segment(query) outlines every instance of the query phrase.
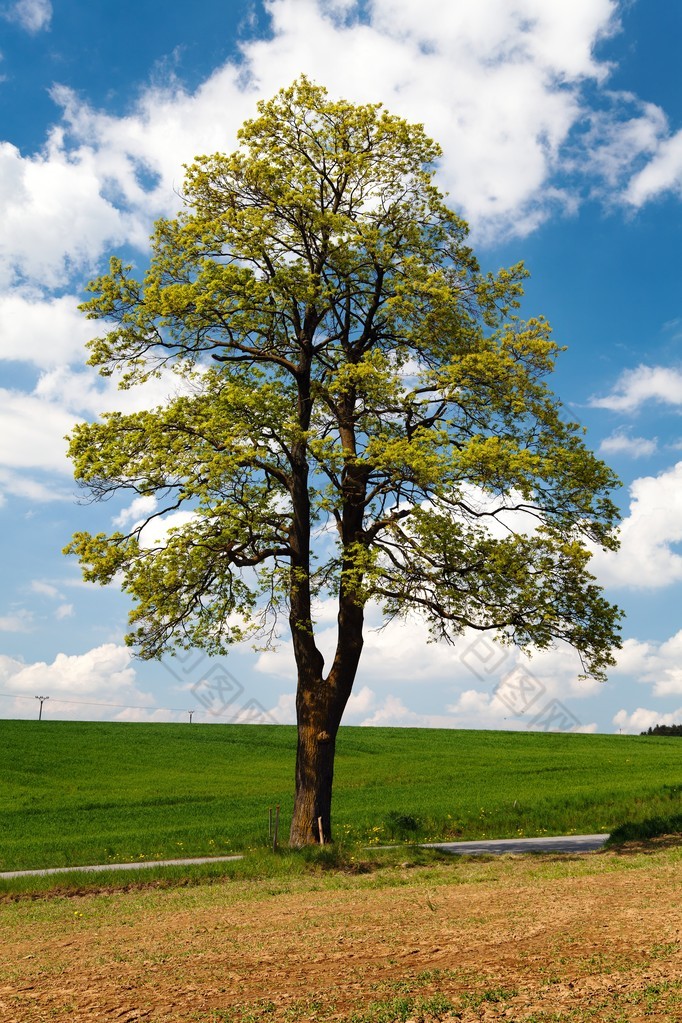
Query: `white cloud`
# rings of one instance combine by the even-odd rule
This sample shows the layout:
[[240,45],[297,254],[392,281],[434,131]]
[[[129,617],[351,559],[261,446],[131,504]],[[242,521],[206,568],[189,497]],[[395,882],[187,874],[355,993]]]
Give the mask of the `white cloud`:
[[0,631],[9,632],[27,632],[31,630],[33,625],[32,614],[27,611],[21,610],[4,616],[0,616]]
[[617,656],[617,664],[614,670],[615,674],[626,675],[641,683],[651,686],[653,694],[658,697],[666,697],[682,694],[682,629],[663,642],[641,641],[631,638],[626,640]]
[[159,378],[153,378],[143,384],[122,390],[118,387],[119,377],[102,378],[95,370],[88,367],[76,370],[65,366],[60,366],[41,374],[33,392],[38,399],[60,405],[81,419],[85,417],[94,418],[107,411],[118,411],[124,414],[155,408],[166,404],[169,398],[188,389],[180,378],[170,370],[162,372]]
[[630,93],[606,91],[602,92],[602,109],[593,111],[588,114],[589,127],[579,159],[595,176],[591,190],[608,203],[628,201],[628,189],[635,170],[654,154],[669,131],[668,120],[659,106],[641,100]]
[[321,0],[267,0],[273,28],[269,38],[243,42],[241,64],[228,63],[216,70],[192,95],[172,83],[165,89],[149,87],[129,116],[113,117],[93,110],[66,88],[56,87],[52,95],[63,111],[42,152],[25,158],[9,143],[0,146],[0,211],[4,228],[0,242],[0,279],[26,281],[40,287],[63,284],[75,268],[90,268],[108,247],[130,244],[146,249],[151,219],[176,210],[183,165],[199,153],[233,149],[237,127],[254,112],[256,95],[269,96],[303,72],[353,101],[382,100],[395,112],[421,122],[444,146],[440,182],[479,232],[498,230],[519,234],[533,229],[555,204],[571,209],[576,200],[558,188],[553,176],[561,167],[560,153],[587,110],[581,91],[586,79],[602,82],[610,69],[595,57],[595,45],[616,27],[616,0],[577,0],[570,4],[548,4],[541,0],[481,0],[477,3],[427,1],[426,7],[403,0],[374,0],[364,23],[352,15],[359,5],[343,1],[347,17],[339,18],[339,5]]
[[669,725],[682,723],[682,707],[672,712],[663,713],[659,711],[639,707],[634,711],[629,713],[624,709],[619,710],[613,717],[613,723],[623,731],[638,734],[658,724]]
[[682,579],[682,556],[673,548],[682,541],[682,461],[657,476],[640,477],[631,484],[629,513],[623,520],[620,529],[621,546],[617,552],[595,551],[590,567],[602,585],[611,585],[650,589],[664,587]]
[[380,707],[370,716],[364,719],[360,724],[370,727],[421,727],[428,716],[412,711],[406,707],[401,698],[389,694],[383,701]]
[[269,710],[269,714],[280,724],[296,724],[296,694],[293,692],[283,694],[279,696],[277,704]]
[[57,654],[52,663],[38,662],[31,664],[23,664],[7,657],[0,657],[0,680],[4,689],[19,693],[33,692],[37,686],[48,692],[73,697],[106,693],[112,696],[133,688],[135,684],[135,672],[130,649],[110,642],[82,654],[76,655]]
[[62,603],[57,608],[54,613],[55,618],[58,620],[63,620],[74,616],[75,612],[73,605],[69,603]]
[[58,654],[51,663],[43,662],[26,663],[5,655],[0,655],[0,686],[3,716],[37,717],[34,697],[38,694],[50,697],[43,710],[43,717],[75,719],[169,720],[169,710],[156,707],[156,701],[151,694],[142,690],[137,679],[131,650],[116,643],[107,643],[83,653],[75,655]]
[[24,282],[35,287],[55,288],[66,283],[74,269],[93,267],[106,246],[117,246],[129,241],[140,241],[139,227],[105,197],[106,178],[97,164],[93,151],[84,146],[74,150],[66,149],[61,133],[57,130],[51,137],[45,151],[35,156],[23,157],[14,145],[0,142],[0,211],[4,228],[0,237],[0,287]]
[[164,404],[170,395],[178,392],[182,386],[180,380],[170,371],[143,385],[120,391],[114,378],[102,380],[94,370],[86,369],[77,371],[61,366],[41,374],[31,393],[0,388],[0,486],[6,493],[39,501],[61,500],[73,496],[74,486],[69,489],[62,485],[49,486],[34,478],[36,472],[52,473],[71,478],[74,468],[67,456],[67,437],[77,422],[114,409],[126,414]]
[[510,713],[509,709],[490,693],[467,689],[455,703],[447,706],[446,713],[428,713],[416,711],[407,706],[402,698],[390,694],[383,699],[370,715],[359,722],[361,726],[376,727],[461,728],[516,730],[522,729],[585,732],[595,732],[596,723],[582,724],[566,706],[558,701],[549,701],[542,706],[536,720],[525,721]]
[[42,580],[32,580],[30,587],[31,591],[40,595],[53,599],[58,599],[60,595],[59,590],[53,585]]
[[641,365],[636,368],[622,373],[610,395],[592,398],[590,405],[594,407],[624,412],[636,412],[646,401],[655,401],[672,405],[682,405],[682,371],[660,366]]
[[[16,472],[0,466],[0,485],[8,495],[25,499],[30,502],[42,503],[47,502],[73,500],[73,490],[52,483],[44,483],[39,480],[33,479],[20,472]],[[5,496],[0,494],[0,507],[5,503]],[[2,417],[0,412],[0,422]]]
[[131,523],[136,523],[143,520],[157,508],[157,499],[153,496],[143,496],[135,498],[129,506],[121,511],[113,520],[113,525],[119,529]]
[[96,332],[91,322],[76,309],[78,301],[73,295],[46,299],[41,294],[17,291],[0,296],[0,360],[19,360],[33,363],[41,368],[66,364],[74,360],[85,361],[85,344]]
[[618,430],[600,442],[599,453],[606,455],[624,455],[634,458],[648,457],[657,451],[657,439],[649,439],[641,437],[631,436],[622,430]]
[[667,192],[682,192],[682,130],[661,141],[655,154],[643,169],[632,178],[625,194],[626,201],[637,208]]
[[10,8],[6,15],[9,20],[16,21],[29,33],[34,34],[49,27],[52,15],[52,5],[51,0],[19,0]]
[[66,443],[64,437],[74,424],[74,416],[60,406],[35,395],[0,388],[0,465],[12,469],[26,468],[55,471],[61,473],[70,473],[71,468],[66,455]]
[[351,719],[361,715],[364,716],[375,706],[376,700],[376,695],[367,685],[363,685],[357,692],[351,694],[346,707],[345,715],[346,719]]
[[153,519],[141,530],[139,539],[140,545],[143,549],[164,545],[167,541],[169,531],[181,529],[196,518],[196,513],[189,511],[175,511],[163,517]]

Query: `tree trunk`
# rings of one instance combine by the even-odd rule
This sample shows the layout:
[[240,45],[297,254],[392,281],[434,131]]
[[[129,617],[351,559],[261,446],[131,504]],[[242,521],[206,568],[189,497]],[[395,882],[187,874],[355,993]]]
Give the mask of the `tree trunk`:
[[[299,659],[299,674],[296,703],[298,736],[296,766],[296,787],[293,817],[290,834],[290,845],[297,847],[320,842],[318,818],[322,818],[322,831],[325,844],[332,841],[331,818],[332,789],[336,740],[340,724],[355,678],[363,644],[363,608],[342,597],[339,615],[339,634],[336,655],[327,679],[322,678],[321,672],[310,671]],[[297,653],[301,656],[300,644]]]
[[331,805],[336,737],[339,725],[333,723],[323,707],[317,706],[311,712],[298,715],[298,736],[295,783],[295,802],[290,834],[290,845],[297,847],[317,843],[321,840],[318,821],[322,819],[322,835],[325,843],[331,842]]

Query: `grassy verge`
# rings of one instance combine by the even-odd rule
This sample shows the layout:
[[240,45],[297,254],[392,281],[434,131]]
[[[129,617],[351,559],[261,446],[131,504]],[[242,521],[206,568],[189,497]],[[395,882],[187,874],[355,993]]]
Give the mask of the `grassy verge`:
[[241,860],[181,866],[146,867],[129,871],[104,870],[84,873],[76,871],[59,874],[0,879],[0,902],[24,897],[84,895],[104,891],[108,892],[142,890],[146,888],[179,888],[229,881],[262,884],[273,882],[288,884],[324,879],[325,885],[344,885],[346,879],[362,875],[378,876],[394,868],[409,869],[438,865],[447,866],[452,864],[453,857],[442,851],[415,846],[381,849],[336,844],[332,846],[297,849],[279,848],[274,854],[271,849],[253,850]]
[[662,836],[682,835],[682,814],[676,814],[671,816],[648,818],[642,821],[625,822],[613,829],[607,843],[609,847],[620,847],[629,842],[645,841]]

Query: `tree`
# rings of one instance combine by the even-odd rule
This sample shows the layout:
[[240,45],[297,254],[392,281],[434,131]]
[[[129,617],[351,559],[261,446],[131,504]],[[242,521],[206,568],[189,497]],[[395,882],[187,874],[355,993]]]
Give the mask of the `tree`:
[[[105,320],[105,333],[90,343],[90,361],[104,376],[121,373],[124,388],[172,368],[177,375],[175,395],[162,407],[133,414],[113,413],[75,428],[69,445],[77,479],[97,500],[125,491],[156,498],[154,511],[127,533],[76,534],[66,551],[79,555],[87,579],[105,584],[117,577],[134,600],[129,641],[143,658],[156,658],[171,648],[197,646],[217,655],[254,632],[271,634],[282,613],[288,620],[298,672],[296,790],[290,841],[294,846],[318,841],[318,816],[328,842],[336,735],[360,662],[366,604],[377,601],[388,619],[417,611],[435,638],[453,641],[466,629],[493,630],[505,642],[542,648],[564,640],[580,651],[585,671],[603,679],[617,641],[618,609],[606,602],[587,569],[590,545],[614,549],[616,510],[608,495],[616,478],[584,445],[580,427],[562,418],[560,404],[544,382],[559,352],[544,318],[522,321],[517,315],[525,272],[522,265],[484,275],[467,243],[467,226],[446,205],[432,178],[441,150],[423,131],[376,106],[330,101],[324,89],[302,78],[270,100],[240,129],[238,152],[203,156],[187,169],[181,214],[156,224],[149,269],[139,283],[119,258],[111,258],[109,273],[89,284],[88,317]],[[338,609],[338,639],[332,663],[326,667],[316,640],[315,602],[334,598]]]

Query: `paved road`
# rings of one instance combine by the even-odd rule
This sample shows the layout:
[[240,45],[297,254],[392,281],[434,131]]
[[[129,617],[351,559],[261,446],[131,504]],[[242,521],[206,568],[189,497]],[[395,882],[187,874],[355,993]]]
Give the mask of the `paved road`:
[[130,862],[126,863],[49,868],[36,870],[29,870],[13,871],[0,873],[0,879],[7,879],[28,876],[38,876],[64,873],[105,871],[114,870],[134,870],[152,867],[199,864],[238,860],[244,857],[239,855],[224,856],[203,858],[190,858],[156,861]]
[[594,851],[601,848],[609,837],[608,833],[587,835],[560,836],[498,840],[487,840],[445,843],[428,843],[427,847],[441,849],[454,854],[486,854],[499,855],[507,853],[547,852],[580,853]]
[[[462,842],[436,843],[427,843],[423,847],[440,849],[455,854],[478,854],[499,855],[507,853],[547,852],[582,853],[596,850],[602,847],[609,836],[607,833],[590,835],[509,839],[505,840],[486,840]],[[105,871],[114,870],[135,870],[153,867],[200,864],[238,860],[244,857],[237,855],[230,856],[180,859],[52,868],[33,870],[13,871],[0,873],[0,880],[26,876],[38,876],[64,873]]]

